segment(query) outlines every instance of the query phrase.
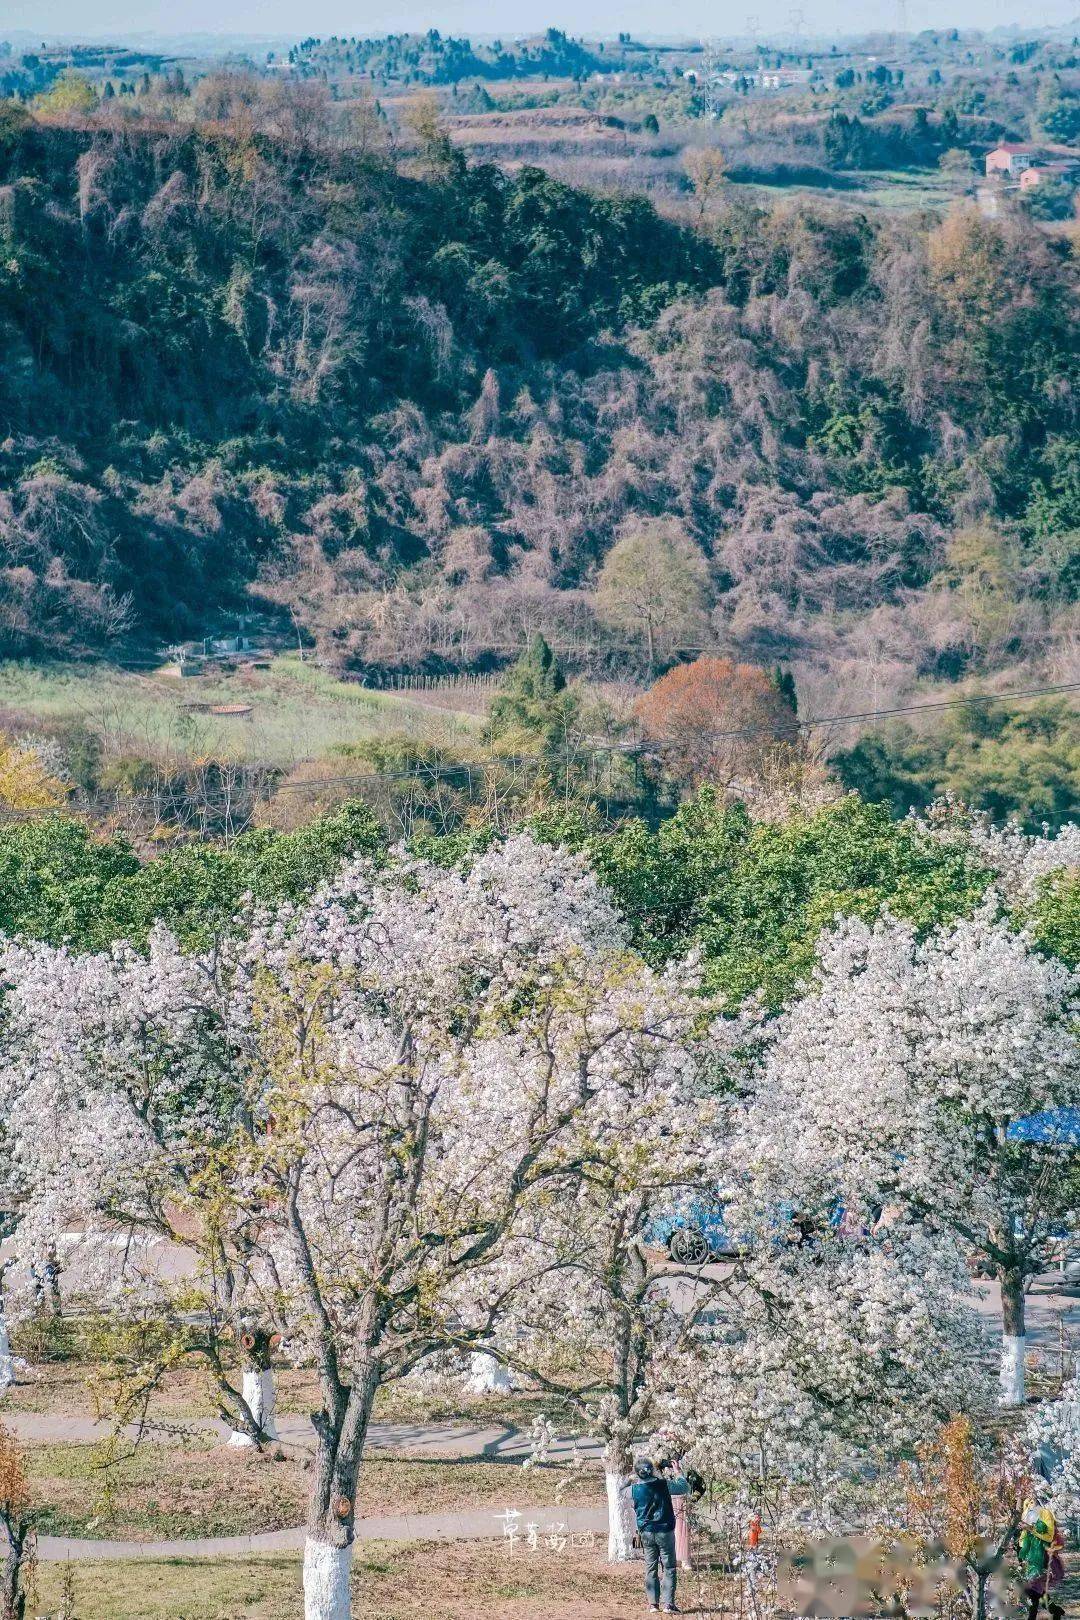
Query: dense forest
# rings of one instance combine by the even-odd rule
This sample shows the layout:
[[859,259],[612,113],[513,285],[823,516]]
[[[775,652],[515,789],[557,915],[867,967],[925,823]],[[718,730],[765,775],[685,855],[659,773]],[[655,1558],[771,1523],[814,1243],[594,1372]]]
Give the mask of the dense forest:
[[961,207],[937,222],[725,200],[694,228],[663,219],[642,199],[580,192],[537,171],[467,163],[421,103],[410,155],[394,149],[373,102],[336,109],[317,85],[267,87],[229,78],[203,97],[203,122],[33,116],[11,104],[0,111],[0,524],[3,651],[16,654],[112,648],[202,632],[208,615],[254,591],[283,610],[337,665],[464,666],[540,627],[581,660],[625,659],[635,619],[611,610],[604,570],[619,541],[635,535],[650,578],[678,559],[660,634],[666,647],[716,645],[757,662],[788,661],[806,682],[858,679],[881,695],[920,675],[944,678],[1055,659],[1071,637],[1080,572],[1080,455],[1077,451],[1077,267],[1073,240]]

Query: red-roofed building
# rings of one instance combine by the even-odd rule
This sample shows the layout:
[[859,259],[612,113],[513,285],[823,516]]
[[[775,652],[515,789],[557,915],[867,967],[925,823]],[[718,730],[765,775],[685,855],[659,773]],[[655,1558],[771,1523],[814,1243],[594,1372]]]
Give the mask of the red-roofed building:
[[985,172],[988,177],[999,176],[1015,177],[1032,166],[1038,157],[1041,149],[1037,143],[1002,143],[985,156]]
[[1075,179],[1080,165],[1080,158],[1070,162],[1065,160],[1034,164],[1024,170],[1020,177],[1020,188],[1025,191],[1034,189],[1049,181],[1058,181],[1065,182]]

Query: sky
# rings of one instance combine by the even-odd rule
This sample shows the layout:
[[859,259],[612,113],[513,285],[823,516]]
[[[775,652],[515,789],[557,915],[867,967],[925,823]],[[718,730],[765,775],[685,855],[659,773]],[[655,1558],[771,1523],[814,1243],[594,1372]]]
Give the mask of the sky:
[[418,30],[434,26],[447,33],[511,36],[555,25],[577,35],[609,36],[628,28],[636,37],[745,36],[748,17],[756,17],[759,34],[790,34],[793,14],[801,13],[806,34],[858,34],[877,28],[895,29],[906,11],[906,28],[1066,25],[1079,15],[1078,0],[858,0],[731,0],[724,6],[705,0],[684,0],[679,8],[658,7],[653,0],[467,0],[302,0],[141,0],[0,0],[0,37],[26,33],[43,40],[125,38],[133,34],[188,35],[200,32],[293,39],[309,33],[358,35]]

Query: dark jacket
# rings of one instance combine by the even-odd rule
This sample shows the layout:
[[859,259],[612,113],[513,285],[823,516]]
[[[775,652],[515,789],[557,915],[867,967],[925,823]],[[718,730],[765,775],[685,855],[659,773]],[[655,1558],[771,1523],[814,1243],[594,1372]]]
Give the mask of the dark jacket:
[[634,1483],[631,1491],[635,1512],[638,1531],[674,1531],[675,1517],[671,1499],[672,1494],[681,1495],[688,1492],[686,1479],[678,1478],[669,1482],[661,1476],[655,1476],[650,1479]]

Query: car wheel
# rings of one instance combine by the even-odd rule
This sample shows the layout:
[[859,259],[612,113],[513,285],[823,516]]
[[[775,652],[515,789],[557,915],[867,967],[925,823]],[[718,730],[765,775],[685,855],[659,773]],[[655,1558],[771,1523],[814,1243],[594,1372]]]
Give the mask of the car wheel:
[[680,1264],[695,1266],[704,1264],[710,1257],[709,1245],[703,1235],[694,1228],[681,1227],[674,1230],[669,1241],[669,1252],[672,1260]]

